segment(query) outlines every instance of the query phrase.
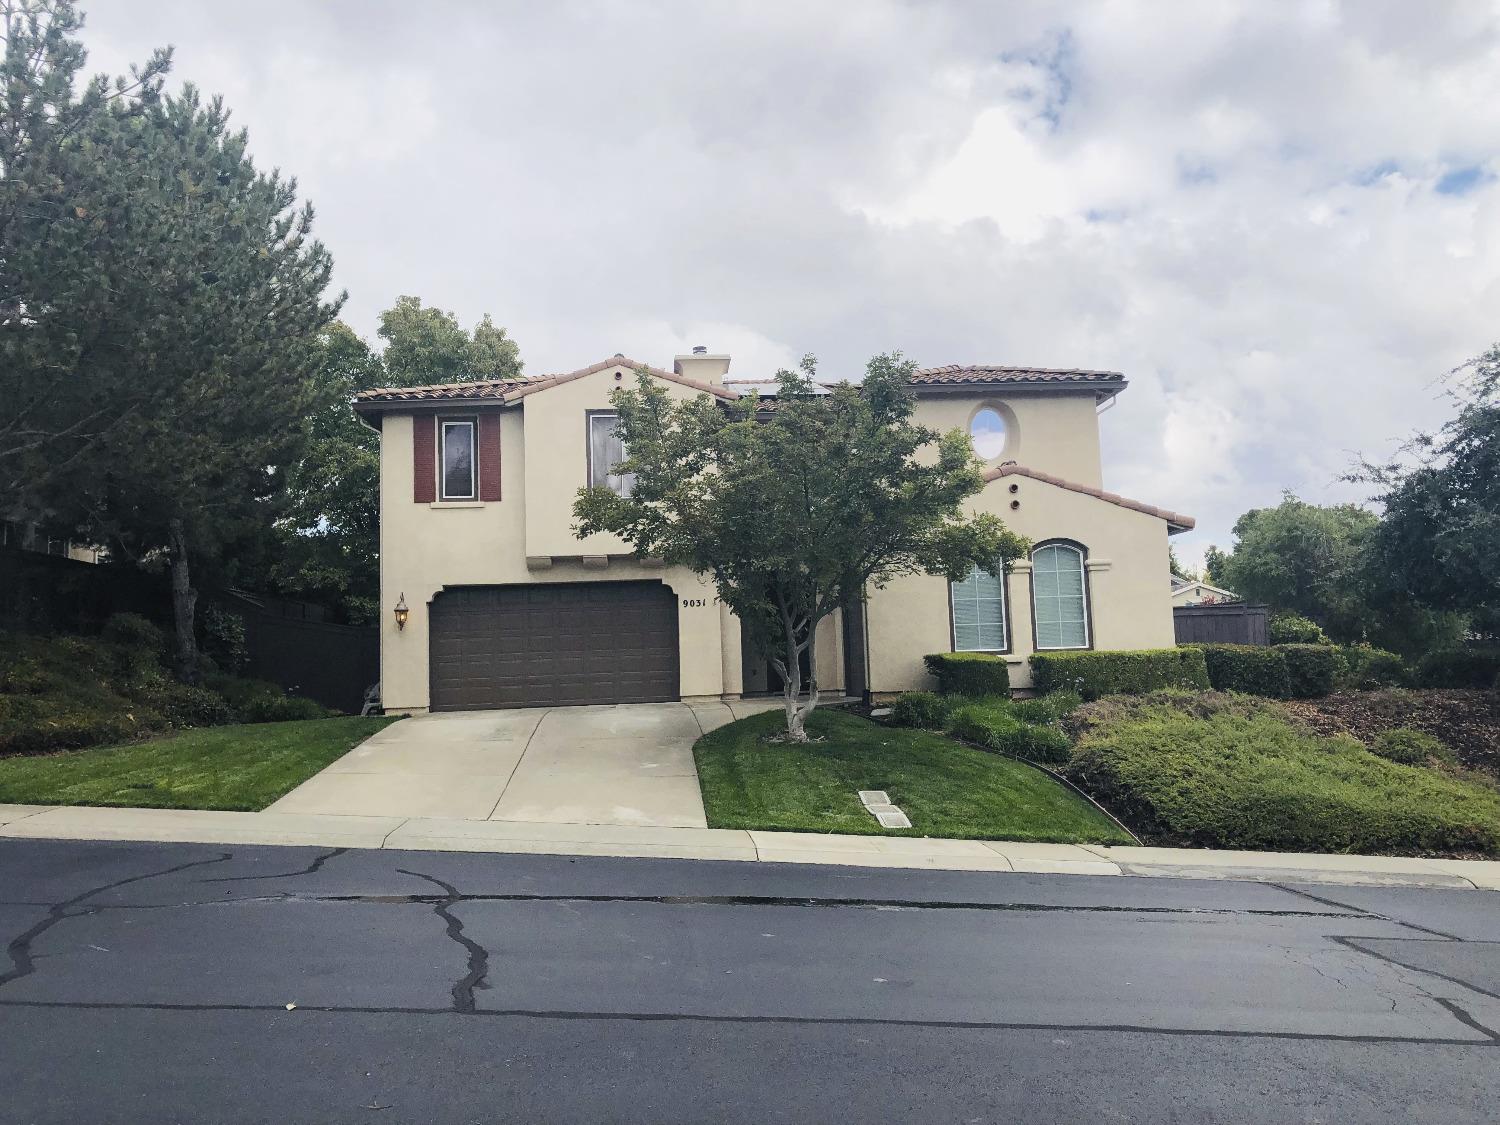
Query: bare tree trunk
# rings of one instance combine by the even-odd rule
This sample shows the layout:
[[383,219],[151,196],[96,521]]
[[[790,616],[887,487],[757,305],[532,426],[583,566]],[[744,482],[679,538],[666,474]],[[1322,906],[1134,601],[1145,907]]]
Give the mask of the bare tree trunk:
[[184,524],[181,518],[173,518],[169,523],[171,562],[171,585],[176,641],[176,675],[181,682],[195,684],[199,678],[199,663],[195,637],[195,612],[197,593],[191,586]]
[[782,671],[787,733],[787,740],[793,742],[807,742],[802,715],[798,706],[801,684],[801,677],[798,647],[791,621],[786,620],[785,639],[786,648],[785,667]]
[[817,707],[819,699],[819,692],[817,678],[816,649],[816,635],[818,620],[814,619],[809,623],[806,647],[809,667],[808,698],[807,704],[799,712],[797,719],[799,729],[803,729],[805,739],[805,722]]

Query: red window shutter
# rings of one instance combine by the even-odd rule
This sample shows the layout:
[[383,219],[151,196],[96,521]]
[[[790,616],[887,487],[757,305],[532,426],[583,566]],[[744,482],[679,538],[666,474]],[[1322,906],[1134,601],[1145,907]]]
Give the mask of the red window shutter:
[[484,412],[478,416],[478,454],[479,496],[480,501],[501,501],[501,416],[495,412]]
[[413,499],[415,503],[432,503],[436,501],[436,471],[435,438],[436,418],[431,415],[414,415],[413,420]]

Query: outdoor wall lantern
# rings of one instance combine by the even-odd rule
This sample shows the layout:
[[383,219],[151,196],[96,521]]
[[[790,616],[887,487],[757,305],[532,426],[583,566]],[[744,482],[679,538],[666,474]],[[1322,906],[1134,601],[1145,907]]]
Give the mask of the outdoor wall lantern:
[[404,599],[404,590],[400,595],[397,603],[394,609],[395,618],[399,630],[404,630],[404,628],[409,616],[409,609]]

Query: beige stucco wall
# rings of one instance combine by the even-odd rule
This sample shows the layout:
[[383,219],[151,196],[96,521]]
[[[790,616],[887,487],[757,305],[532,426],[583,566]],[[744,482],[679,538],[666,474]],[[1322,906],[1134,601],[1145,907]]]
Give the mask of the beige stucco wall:
[[[682,696],[717,696],[725,692],[721,614],[712,585],[681,568],[655,568],[613,558],[602,571],[575,560],[560,560],[546,571],[527,569],[526,527],[528,510],[526,440],[519,408],[502,412],[502,501],[489,503],[417,504],[412,502],[412,416],[392,414],[383,419],[381,467],[381,669],[383,698],[388,709],[419,711],[428,707],[428,616],[430,600],[445,586],[580,581],[660,580],[672,588],[679,600],[680,686]],[[405,630],[397,630],[392,610],[403,593],[411,612]],[[548,482],[543,495],[556,497],[555,482]],[[563,457],[551,461],[561,476]],[[583,457],[581,428],[576,456]],[[682,605],[683,601],[703,600],[704,605]],[[565,501],[571,518],[571,491]],[[737,628],[732,642],[738,654]],[[571,554],[582,554],[575,541]]]
[[975,396],[964,394],[927,395],[918,399],[915,414],[916,421],[941,431],[956,429],[966,433],[975,415],[987,406],[996,409],[1006,423],[1006,445],[999,455],[986,461],[991,465],[1010,461],[1092,487],[1102,487],[1099,426],[1093,394],[1034,394]]
[[[581,541],[573,534],[573,504],[579,489],[587,484],[587,412],[611,410],[610,395],[617,387],[636,389],[638,375],[621,365],[522,398],[519,405],[526,431],[525,470],[526,489],[525,554],[533,556],[626,555],[630,549],[616,536],[598,533]],[[679,384],[657,379],[656,384],[675,400],[689,399],[700,393]]]
[[[587,411],[609,409],[609,395],[617,386],[634,386],[635,373],[618,366],[534,393],[501,411],[502,501],[485,503],[417,504],[412,501],[412,416],[392,412],[383,419],[381,475],[381,686],[388,709],[419,711],[428,706],[428,612],[433,597],[446,586],[660,579],[679,599],[680,691],[685,698],[736,695],[743,689],[739,622],[716,601],[712,585],[684,569],[645,566],[631,559],[626,545],[614,536],[593,536],[581,543],[572,533],[572,503],[587,474]],[[1174,643],[1167,574],[1166,528],[1164,521],[1027,478],[1009,477],[991,483],[974,503],[1032,539],[1070,538],[1089,550],[1090,604],[1094,646],[1117,649],[1168,646]],[[1086,485],[1100,485],[1098,426],[1092,395],[1030,395],[1006,399],[964,396],[923,398],[916,417],[936,429],[966,428],[978,409],[995,404],[1007,420],[1008,446],[994,461],[1012,460]],[[870,593],[867,624],[871,691],[886,692],[930,685],[920,657],[951,648],[947,586],[941,578],[907,577]],[[1029,684],[1029,567],[1022,563],[1007,578],[1013,685]],[[836,614],[823,622],[818,637],[818,681],[826,691],[843,688],[842,628]],[[398,632],[391,610],[403,593],[411,612],[406,628]],[[660,385],[674,398],[688,398],[699,392],[664,380]]]
[[[992,481],[972,505],[973,510],[997,514],[1014,530],[1036,542],[1057,538],[1074,540],[1086,547],[1092,644],[1097,649],[1138,649],[1174,646],[1175,638],[1167,574],[1168,541],[1166,521],[1030,478],[1011,476]],[[867,593],[870,687],[872,692],[893,692],[934,686],[922,663],[922,655],[952,650],[948,585],[942,577],[908,576]],[[1033,650],[1030,614],[1030,565],[1023,561],[1007,577],[1007,622],[1011,637],[1010,668],[1012,687],[1023,688],[1030,685],[1030,670],[1026,660]]]

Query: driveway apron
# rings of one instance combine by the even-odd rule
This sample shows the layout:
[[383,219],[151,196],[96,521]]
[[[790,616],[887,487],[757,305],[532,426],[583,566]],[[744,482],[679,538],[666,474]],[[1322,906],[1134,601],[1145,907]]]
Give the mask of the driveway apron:
[[270,806],[271,812],[704,828],[706,821],[691,748],[701,734],[763,706],[676,703],[439,713],[406,719],[386,728]]

